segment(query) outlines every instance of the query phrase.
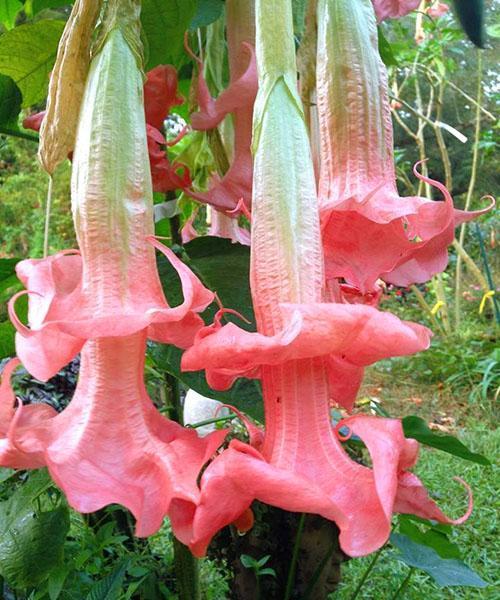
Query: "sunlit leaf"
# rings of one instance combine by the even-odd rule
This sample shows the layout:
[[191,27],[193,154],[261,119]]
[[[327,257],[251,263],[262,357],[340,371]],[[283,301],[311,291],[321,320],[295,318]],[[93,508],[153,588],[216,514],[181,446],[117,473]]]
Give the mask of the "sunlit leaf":
[[491,465],[490,461],[482,455],[471,451],[461,442],[455,436],[447,435],[437,434],[430,430],[426,422],[418,416],[407,416],[402,419],[404,433],[406,437],[414,439],[423,444],[443,451],[458,457],[483,465]]
[[29,23],[15,28],[0,36],[0,73],[11,77],[20,89],[23,98],[21,107],[27,107],[43,100],[46,95],[50,73],[55,61],[58,43],[64,27],[64,21],[54,20],[42,20],[35,23]]
[[196,0],[142,0],[141,20],[146,41],[147,64],[146,71],[160,64],[177,64],[183,53],[183,41],[184,35],[195,14],[197,6]]

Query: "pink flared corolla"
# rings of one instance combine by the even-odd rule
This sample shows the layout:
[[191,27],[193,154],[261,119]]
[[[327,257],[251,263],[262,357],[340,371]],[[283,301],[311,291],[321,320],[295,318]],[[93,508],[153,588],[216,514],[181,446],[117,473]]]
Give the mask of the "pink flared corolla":
[[44,466],[43,453],[37,451],[32,448],[26,449],[20,446],[18,439],[40,424],[56,416],[57,412],[51,407],[45,404],[33,404],[25,406],[18,400],[16,407],[16,399],[11,384],[11,377],[14,371],[20,364],[19,359],[13,358],[6,364],[1,374],[0,393],[0,466],[7,466],[20,469],[33,468]]
[[[16,347],[18,355],[29,372],[40,380],[48,379],[77,354],[87,339],[130,335],[146,328],[151,339],[187,347],[203,323],[197,314],[213,300],[213,295],[173,253],[153,238],[153,203],[146,142],[141,80],[132,52],[126,53],[121,33],[112,34],[104,52],[99,53],[91,67],[78,129],[72,176],[72,207],[80,254],[63,252],[49,258],[25,260],[18,264],[17,272],[29,295],[29,328],[21,324],[14,314],[16,295],[9,304],[12,319],[17,328]],[[184,302],[179,306],[169,307],[163,292],[156,268],[154,245],[164,253],[177,271],[182,283]],[[119,96],[121,110],[115,110],[114,101]]]
[[317,94],[320,129],[321,162],[319,188],[321,218],[327,280],[334,278],[344,278],[363,292],[371,291],[377,279],[382,276],[388,282],[403,286],[426,281],[446,267],[448,259],[447,247],[453,240],[455,227],[486,211],[466,212],[454,209],[451,196],[443,185],[415,173],[439,190],[444,198],[443,202],[417,197],[401,198],[397,191],[393,155],[392,127],[387,87],[387,73],[378,53],[377,30],[373,9],[370,0],[318,0],[318,41]]
[[223,177],[214,176],[208,192],[196,192],[188,190],[189,195],[201,202],[208,203],[217,209],[227,213],[236,210],[241,200],[250,209],[252,192],[252,158],[251,151],[253,106],[257,92],[257,73],[253,46],[254,40],[254,0],[227,0],[226,5],[228,46],[229,58],[230,80],[229,87],[219,95],[217,99],[212,99],[202,72],[203,64],[199,61],[199,68],[197,90],[197,98],[200,111],[191,115],[192,127],[199,130],[208,130],[218,126],[227,115],[232,114],[234,129],[233,158],[229,169]]
[[[337,522],[342,549],[353,557],[366,554],[382,546],[389,536],[392,512],[402,510],[448,522],[416,477],[408,472],[417,459],[417,443],[404,437],[400,421],[363,416],[351,417],[342,423],[363,440],[371,456],[373,469],[355,463],[345,452],[330,419],[331,374],[338,393],[351,395],[358,384],[361,366],[387,356],[426,349],[431,332],[419,325],[403,322],[368,305],[325,303],[324,277],[319,218],[312,162],[302,108],[297,92],[291,7],[290,2],[257,0],[257,59],[260,77],[254,122],[254,165],[251,264],[251,287],[258,333],[247,332],[232,324],[221,327],[218,321],[199,332],[193,346],[183,355],[183,369],[205,368],[210,384],[220,388],[228,387],[237,375],[259,376],[262,381],[266,426],[263,440],[258,438],[253,446],[235,440],[206,467],[201,478],[201,497],[191,522],[186,524],[185,536],[195,554],[202,554],[214,533],[243,514],[255,498],[287,510],[316,513]],[[412,486],[417,501],[410,506],[407,486]]]
[[87,341],[82,352],[80,375],[74,396],[67,408],[59,414],[46,405],[31,405],[23,407],[19,419],[12,406],[13,395],[9,383],[10,372],[19,362],[8,364],[0,390],[0,426],[10,423],[8,431],[0,431],[0,464],[22,468],[47,466],[52,477],[64,492],[71,506],[80,512],[91,512],[113,503],[119,503],[127,507],[137,519],[136,533],[140,536],[150,535],[158,530],[167,513],[172,512],[181,523],[185,513],[191,515],[200,495],[196,482],[199,472],[223,441],[226,431],[218,431],[202,439],[193,430],[186,429],[162,416],[150,400],[143,381],[146,335],[144,331],[130,336]]
[[404,16],[410,12],[417,9],[420,3],[420,0],[371,0],[378,20],[381,21],[388,18],[395,18]]
[[[305,304],[278,304],[283,327],[273,335],[248,332],[231,323],[221,327],[218,319],[211,325],[200,330],[193,345],[183,354],[182,367],[185,371],[205,370],[208,383],[216,390],[227,390],[238,377],[261,377],[266,367],[275,366],[291,361],[325,357],[325,373],[333,369],[332,380],[336,381],[340,364],[360,368],[387,357],[413,354],[429,347],[431,332],[423,326],[400,320],[390,313],[381,312],[370,306],[313,302]],[[333,399],[339,404],[350,410],[356,395],[334,395]]]
[[[110,30],[90,67],[76,141],[72,185],[73,214],[81,253],[63,252],[48,258],[20,262],[17,272],[29,290],[29,329],[17,322],[11,302],[11,312],[19,329],[17,345],[26,367],[37,376],[47,378],[81,349],[81,368],[75,395],[67,408],[56,416],[52,409],[26,406],[13,411],[13,396],[8,377],[16,362],[9,364],[0,392],[0,458],[4,466],[46,467],[75,509],[85,513],[115,502],[125,505],[136,516],[138,536],[155,533],[167,513],[180,525],[192,516],[200,495],[196,480],[202,468],[222,442],[226,432],[218,431],[204,439],[161,416],[148,397],[143,378],[147,336],[187,346],[202,323],[195,311],[202,309],[214,297],[173,253],[152,238],[152,194],[146,148],[146,133],[141,91],[142,77],[129,41],[138,31],[133,24],[126,37],[121,29],[131,22],[138,24],[138,2],[119,3],[126,12],[108,11],[119,23],[107,23]],[[181,278],[185,302],[171,309],[166,303],[155,267],[154,246],[165,252]],[[120,110],[115,110],[114,100],[121,98]]]

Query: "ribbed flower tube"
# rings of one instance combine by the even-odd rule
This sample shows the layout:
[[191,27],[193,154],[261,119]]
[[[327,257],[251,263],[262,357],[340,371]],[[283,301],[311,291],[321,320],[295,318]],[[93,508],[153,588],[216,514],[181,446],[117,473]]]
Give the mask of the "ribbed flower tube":
[[[450,192],[441,184],[415,173],[442,193],[444,200],[435,202],[421,197],[400,198],[396,186],[393,153],[393,138],[386,69],[379,55],[375,13],[371,0],[318,0],[317,91],[321,157],[319,195],[327,280],[342,277],[365,293],[375,290],[375,281],[381,277],[387,281],[399,285],[424,282],[445,269],[448,260],[447,246],[452,243],[456,226],[490,209],[468,213],[454,209]],[[397,2],[379,3],[374,5],[384,11],[385,16],[399,15]],[[401,5],[402,14],[408,10]]]
[[[0,388],[0,465],[27,468],[46,466],[76,511],[90,512],[112,503],[122,503],[137,518],[137,535],[149,535],[158,530],[166,514],[171,516],[176,533],[182,538],[184,521],[192,516],[200,495],[197,481],[200,471],[222,442],[226,432],[220,430],[202,439],[192,430],[188,430],[162,416],[150,400],[143,381],[147,336],[187,347],[203,323],[195,311],[203,310],[214,297],[182,262],[153,238],[152,190],[147,151],[139,37],[139,3],[135,0],[109,0],[102,25],[102,37],[89,72],[77,134],[72,177],[72,208],[80,251],[62,252],[46,259],[23,261],[17,271],[30,291],[30,330],[18,323],[18,353],[29,371],[47,377],[81,349],[81,367],[76,391],[68,407],[58,415],[50,408],[16,406],[9,379],[17,362],[9,363]],[[183,304],[170,309],[164,297],[156,269],[154,246],[163,251],[179,274],[184,294]]]
[[[221,326],[219,321],[199,332],[193,346],[184,353],[182,367],[186,370],[205,369],[208,382],[217,389],[227,389],[238,375],[262,378],[265,413],[265,437],[252,435],[250,445],[234,440],[205,470],[201,479],[201,498],[194,514],[190,546],[195,553],[202,554],[215,531],[242,515],[254,499],[292,511],[316,513],[335,521],[339,527],[341,547],[350,555],[359,556],[375,550],[387,541],[393,509],[407,510],[410,504],[402,502],[417,490],[419,501],[411,505],[412,512],[446,521],[417,478],[411,475],[411,492],[407,471],[416,461],[418,448],[414,440],[405,440],[400,421],[357,415],[343,422],[365,442],[373,462],[373,470],[351,461],[330,421],[330,378],[350,377],[354,371],[383,357],[411,353],[427,347],[430,332],[421,326],[405,322],[368,306],[325,303],[323,298],[324,279],[319,217],[312,161],[302,107],[296,88],[296,72],[291,3],[286,0],[256,1],[257,44],[256,50],[260,89],[255,103],[253,136],[254,168],[251,254],[251,288],[258,333],[247,333],[233,324]],[[341,403],[352,404],[352,398],[343,397]]]
[[[214,297],[187,267],[182,264],[169,249],[153,239],[153,202],[144,113],[142,72],[138,65],[140,47],[138,21],[140,4],[135,0],[128,0],[123,4],[109,3],[103,38],[90,68],[81,109],[74,154],[71,188],[73,216],[80,252],[63,252],[52,257],[23,261],[16,267],[29,295],[29,328],[22,325],[16,317],[14,308],[15,296],[10,305],[11,316],[18,330],[16,341],[17,354],[27,369],[40,380],[50,378],[79,351],[87,339],[127,335],[148,328],[150,338],[187,347],[203,322],[195,313],[205,308]],[[184,294],[184,304],[170,309],[163,293],[156,267],[154,246],[166,255],[180,276]]]

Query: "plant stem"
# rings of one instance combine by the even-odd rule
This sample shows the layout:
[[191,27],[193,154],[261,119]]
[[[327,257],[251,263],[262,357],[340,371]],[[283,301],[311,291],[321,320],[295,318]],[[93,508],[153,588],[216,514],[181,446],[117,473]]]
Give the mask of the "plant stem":
[[38,143],[39,139],[38,135],[28,133],[23,131],[12,129],[4,127],[0,127],[0,134],[8,135],[14,137],[25,139]]
[[327,553],[321,561],[312,576],[303,595],[303,600],[309,600],[314,588],[320,577],[323,570],[333,554],[333,553],[337,547],[337,540],[331,546]]
[[[480,50],[477,50],[478,59],[477,63],[478,79],[477,77],[475,128],[471,173],[465,203],[464,210],[467,211],[470,205],[475,186],[477,174],[479,154],[479,147],[481,128],[481,113],[482,81],[482,54]],[[457,329],[460,324],[461,317],[460,313],[461,309],[461,286],[462,258],[460,254],[457,257],[455,276],[455,326]],[[463,223],[460,228],[458,243],[463,247],[464,243],[466,227],[466,223]]]
[[193,556],[188,548],[174,537],[173,541],[174,557],[174,564],[176,576],[178,594],[179,600],[199,600],[201,597],[201,591],[200,587],[198,562]]
[[481,255],[483,262],[487,278],[489,290],[493,292],[493,296],[491,298],[493,304],[495,316],[496,323],[500,325],[500,311],[497,300],[495,287],[492,274],[490,269],[485,247],[484,242],[480,228],[476,222],[476,233],[479,243]]
[[355,600],[358,596],[358,595],[370,573],[374,567],[378,560],[381,554],[384,547],[382,546],[375,554],[372,560],[363,574],[356,588],[353,593],[348,600]]
[[439,322],[434,315],[430,306],[425,299],[424,295],[421,292],[416,285],[412,285],[410,288],[414,293],[416,297],[418,302],[429,318],[433,326],[443,335],[445,335],[445,333]]
[[[178,593],[179,600],[200,600],[201,594],[199,575],[199,566],[198,561],[191,553],[188,547],[183,544],[174,537],[173,541],[174,559],[173,559],[176,576]],[[177,379],[170,374],[166,374],[166,379],[169,390],[169,405],[171,418],[181,424],[183,424],[179,385]]]
[[410,569],[407,575],[393,596],[392,596],[391,600],[395,600],[396,598],[400,597],[401,594],[405,589],[407,587],[412,575],[413,575],[415,569],[414,567],[410,567]]
[[52,202],[53,186],[53,177],[49,174],[49,179],[47,193],[46,202],[45,221],[44,228],[43,251],[43,256],[45,259],[48,255],[49,245],[50,222]]
[[306,517],[305,513],[302,513],[300,517],[295,538],[290,567],[288,573],[285,592],[284,600],[289,600],[291,597],[293,587],[295,579],[299,550]]
[[193,424],[187,424],[186,427],[195,429],[202,426],[211,424],[216,423],[223,422],[237,418],[236,414],[230,413],[232,414],[222,417],[209,419],[197,422]]

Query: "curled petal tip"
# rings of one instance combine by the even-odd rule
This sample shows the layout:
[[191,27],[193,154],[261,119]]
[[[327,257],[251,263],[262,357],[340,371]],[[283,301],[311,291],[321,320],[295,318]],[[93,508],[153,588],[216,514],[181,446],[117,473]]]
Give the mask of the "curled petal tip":
[[468,496],[468,506],[466,511],[463,516],[456,519],[451,519],[447,522],[454,525],[458,525],[462,524],[469,519],[473,509],[473,493],[471,487],[461,477],[455,476],[452,478],[459,483],[464,487],[467,492]]
[[15,294],[11,297],[8,303],[8,311],[9,317],[17,332],[24,337],[28,337],[33,333],[30,328],[23,324],[17,315],[15,308],[15,304],[18,298],[24,295],[30,294],[40,296],[41,298],[42,294],[34,291],[25,290],[21,290]]

